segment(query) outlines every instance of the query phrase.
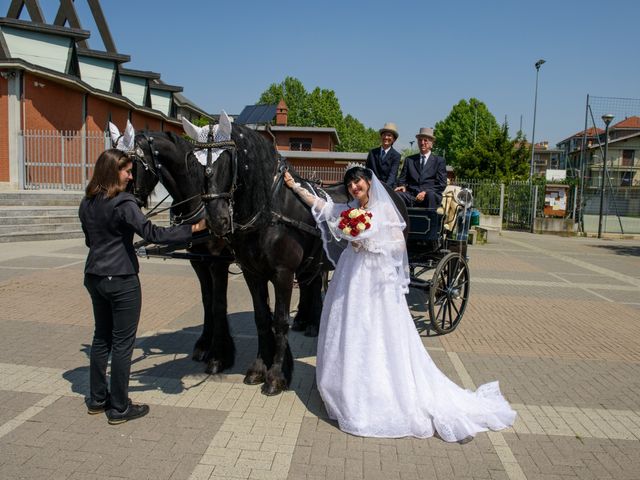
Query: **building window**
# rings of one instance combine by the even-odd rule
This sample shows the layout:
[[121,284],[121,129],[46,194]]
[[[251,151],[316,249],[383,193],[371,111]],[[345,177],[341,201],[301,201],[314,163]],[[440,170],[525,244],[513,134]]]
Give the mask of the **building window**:
[[622,153],[622,166],[634,166],[634,156],[635,150],[623,150]]
[[312,151],[312,142],[311,138],[290,138],[290,150],[295,151]]
[[633,178],[633,172],[631,171],[624,171],[626,172],[621,172],[620,185],[620,186],[625,187],[627,187],[632,186]]

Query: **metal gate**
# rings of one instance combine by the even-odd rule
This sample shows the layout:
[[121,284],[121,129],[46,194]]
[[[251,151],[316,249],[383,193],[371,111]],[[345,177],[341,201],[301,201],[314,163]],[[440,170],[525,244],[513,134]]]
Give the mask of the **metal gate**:
[[533,187],[529,182],[523,181],[515,181],[506,185],[504,197],[503,229],[511,230],[530,231],[532,224],[532,201]]
[[25,189],[32,189],[83,190],[92,174],[95,161],[101,152],[110,147],[110,142],[108,134],[101,132],[26,130],[21,134],[23,143],[22,168]]

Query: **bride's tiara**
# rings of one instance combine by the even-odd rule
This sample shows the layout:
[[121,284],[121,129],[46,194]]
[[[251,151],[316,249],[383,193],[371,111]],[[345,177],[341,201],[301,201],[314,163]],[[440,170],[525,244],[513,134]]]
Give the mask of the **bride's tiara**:
[[349,162],[346,166],[345,171],[347,171],[351,169],[356,167],[365,168],[365,164],[357,162]]

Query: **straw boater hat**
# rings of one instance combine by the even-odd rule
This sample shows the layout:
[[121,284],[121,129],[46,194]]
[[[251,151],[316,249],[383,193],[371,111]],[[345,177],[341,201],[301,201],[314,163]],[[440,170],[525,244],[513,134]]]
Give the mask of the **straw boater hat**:
[[416,138],[425,137],[432,139],[430,140],[434,140],[437,138],[433,136],[433,128],[428,128],[422,127],[418,133],[416,134]]
[[432,128],[423,128],[425,127],[421,128],[417,135],[416,133],[416,138],[425,137],[429,138],[433,140],[435,139],[434,132]]
[[385,132],[388,132],[392,134],[397,141],[399,135],[397,129],[396,124],[391,122],[387,123],[385,123],[383,127],[378,131],[380,135]]

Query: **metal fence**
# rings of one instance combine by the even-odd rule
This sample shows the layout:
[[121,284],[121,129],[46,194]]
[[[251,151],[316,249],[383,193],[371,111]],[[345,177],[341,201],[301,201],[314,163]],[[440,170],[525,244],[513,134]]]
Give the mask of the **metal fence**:
[[[611,190],[607,188],[602,199],[603,203],[602,232],[610,233],[640,234],[640,187],[619,187]],[[598,232],[600,221],[600,211],[601,191],[597,188],[589,188],[584,190],[583,197],[583,206],[582,227],[585,233],[594,234]]]
[[297,165],[293,167],[301,177],[313,180],[319,180],[324,184],[330,184],[339,183],[343,181],[345,171],[345,167],[315,166],[301,166]]
[[62,131],[26,130],[21,133],[22,149],[22,161],[24,185],[24,189],[43,189],[82,190],[93,173],[93,166],[100,153],[110,146],[110,141],[107,134],[100,132]]

